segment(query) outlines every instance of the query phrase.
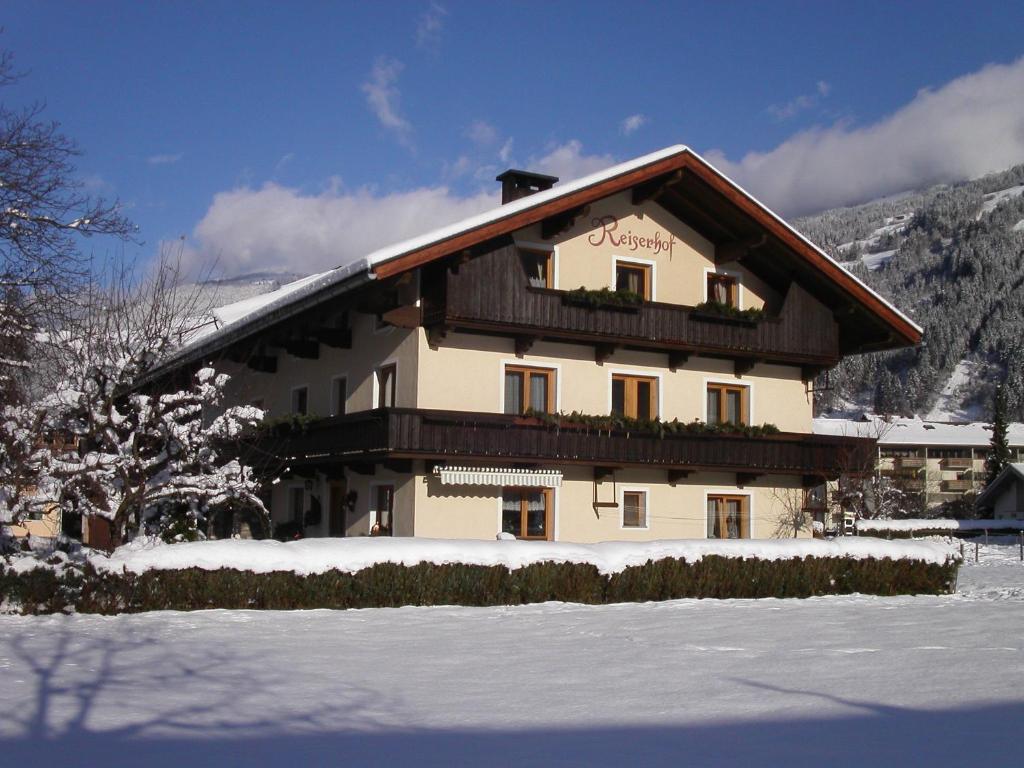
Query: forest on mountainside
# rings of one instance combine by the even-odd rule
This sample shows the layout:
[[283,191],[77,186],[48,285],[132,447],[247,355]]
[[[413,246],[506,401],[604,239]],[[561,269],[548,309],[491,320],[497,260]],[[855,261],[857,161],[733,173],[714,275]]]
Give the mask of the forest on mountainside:
[[863,411],[948,419],[987,419],[993,391],[998,382],[1005,382],[1010,418],[1024,421],[1024,178],[1024,164],[1006,171],[970,181],[830,211],[793,222],[799,230],[924,328],[924,343],[918,348],[848,358],[818,382],[817,413]]

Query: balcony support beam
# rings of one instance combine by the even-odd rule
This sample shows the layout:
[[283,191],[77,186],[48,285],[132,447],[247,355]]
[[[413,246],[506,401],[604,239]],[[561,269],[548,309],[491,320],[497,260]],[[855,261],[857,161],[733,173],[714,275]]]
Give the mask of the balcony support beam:
[[538,337],[534,335],[517,335],[514,340],[516,357],[523,358],[525,354],[527,354],[538,339]]
[[687,478],[692,473],[688,470],[670,469],[667,472],[667,481],[670,487],[675,487],[679,481]]
[[618,345],[609,343],[603,343],[595,345],[595,361],[599,366],[603,366],[605,362],[609,359],[616,349]]
[[668,353],[668,366],[671,372],[675,372],[689,360],[691,352],[683,351],[673,350]]
[[755,481],[762,476],[762,473],[750,472],[736,472],[736,481],[737,487],[741,488]]

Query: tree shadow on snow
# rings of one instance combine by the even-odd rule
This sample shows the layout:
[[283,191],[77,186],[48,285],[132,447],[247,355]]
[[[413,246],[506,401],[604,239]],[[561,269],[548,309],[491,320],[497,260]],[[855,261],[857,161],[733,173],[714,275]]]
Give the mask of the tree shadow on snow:
[[[252,766],[483,766],[672,766],[751,765],[817,766],[956,765],[1020,765],[1017,731],[1024,720],[1024,702],[928,710],[903,708],[800,689],[784,689],[745,679],[738,682],[763,689],[779,701],[778,716],[769,719],[676,725],[646,724],[552,728],[469,729],[454,721],[448,728],[414,729],[403,726],[401,702],[378,692],[349,685],[325,671],[325,681],[298,710],[272,698],[287,679],[287,663],[274,670],[230,647],[172,647],[157,663],[141,664],[156,637],[137,627],[113,643],[56,621],[10,641],[18,666],[2,670],[8,705],[0,746],[0,765],[123,766]],[[842,705],[845,714],[806,716],[807,696]],[[785,716],[790,704],[802,714]],[[296,637],[295,653],[301,653],[301,637]]]

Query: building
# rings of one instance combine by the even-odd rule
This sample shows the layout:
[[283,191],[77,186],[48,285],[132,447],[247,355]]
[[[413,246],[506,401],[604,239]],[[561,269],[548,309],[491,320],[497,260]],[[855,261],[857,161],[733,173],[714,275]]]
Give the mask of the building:
[[994,519],[1024,520],[1024,463],[1011,463],[1006,466],[987,488],[978,495],[977,504],[980,509],[990,511]]
[[[985,465],[992,436],[991,425],[980,422],[958,423],[927,421],[916,418],[901,418],[866,415],[857,420],[818,418],[814,420],[813,431],[820,435],[869,437],[877,440],[877,458],[875,469],[881,476],[889,478],[919,503],[922,509],[933,509],[945,504],[963,502],[973,506],[973,495],[981,491],[986,479]],[[1007,436],[1013,458],[1024,461],[1024,424],[1010,424]]]
[[687,147],[675,146],[558,187],[555,178],[513,170],[501,175],[503,204],[492,211],[371,254],[364,259],[229,307],[148,379],[151,386],[167,386],[200,365],[211,364],[233,376],[227,392],[232,403],[257,403],[277,423],[247,455],[251,461],[277,461],[279,478],[268,498],[275,522],[315,535],[342,536],[381,534],[493,539],[501,531],[523,538],[580,541],[787,535],[787,514],[807,488],[835,475],[855,456],[874,455],[871,439],[812,435],[812,381],[846,355],[919,344],[922,330]]

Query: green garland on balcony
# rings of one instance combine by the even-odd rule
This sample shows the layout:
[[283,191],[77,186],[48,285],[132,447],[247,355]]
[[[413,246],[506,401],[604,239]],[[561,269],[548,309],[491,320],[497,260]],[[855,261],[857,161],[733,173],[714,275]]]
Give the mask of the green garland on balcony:
[[643,296],[635,292],[623,290],[613,290],[607,287],[594,290],[582,286],[567,292],[566,297],[571,303],[585,306],[589,308],[600,308],[604,306],[614,306],[631,307],[641,305],[644,301]]
[[617,415],[592,415],[574,411],[570,413],[549,413],[529,409],[524,415],[538,420],[549,426],[558,427],[570,425],[584,427],[598,431],[623,431],[652,434],[662,437],[673,435],[739,435],[747,437],[759,437],[779,434],[780,430],[773,424],[750,425],[726,423],[710,424],[697,420],[689,422],[682,422],[675,418],[671,421],[635,419]]
[[766,316],[765,310],[758,308],[750,308],[741,310],[734,306],[716,301],[705,301],[695,306],[694,311],[706,314],[719,316],[724,318],[755,322],[763,320]]
[[262,434],[275,434],[279,435],[290,434],[305,434],[311,426],[323,420],[324,417],[313,414],[303,414],[289,413],[265,418],[257,425],[258,432]]

